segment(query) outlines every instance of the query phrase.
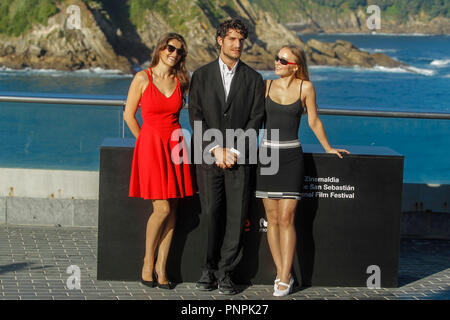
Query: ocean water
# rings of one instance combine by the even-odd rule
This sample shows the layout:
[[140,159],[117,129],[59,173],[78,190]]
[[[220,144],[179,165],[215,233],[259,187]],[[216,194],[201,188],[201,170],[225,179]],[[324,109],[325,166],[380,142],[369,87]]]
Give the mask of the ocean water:
[[[310,75],[316,89],[318,108],[408,111],[450,113],[450,36],[340,35],[310,35],[302,36],[303,41],[312,38],[333,42],[337,39],[348,40],[360,48],[372,52],[382,52],[410,65],[407,69],[377,67],[369,69],[357,67],[310,67]],[[105,137],[122,137],[122,111],[120,107],[0,103],[0,138],[1,144],[0,167],[41,168],[52,169],[99,170],[99,147]],[[372,145],[389,147],[405,156],[404,181],[410,183],[450,184],[450,120],[404,119],[336,116],[321,116],[329,140],[333,146]],[[97,69],[88,71],[66,72],[47,70],[12,70],[0,67],[0,95],[44,96],[125,99],[132,77],[113,70],[108,71]],[[317,140],[309,128],[306,115],[302,120],[299,135],[303,144],[318,144]],[[183,127],[190,130],[187,110],[182,110],[180,121]],[[264,78],[276,78],[272,70],[259,70]],[[125,137],[132,137],[130,131],[125,127]]]

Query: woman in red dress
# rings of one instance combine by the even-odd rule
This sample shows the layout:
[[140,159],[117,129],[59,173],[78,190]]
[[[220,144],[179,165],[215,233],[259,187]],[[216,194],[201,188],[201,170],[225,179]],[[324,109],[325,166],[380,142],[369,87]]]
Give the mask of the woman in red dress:
[[[138,197],[152,200],[153,210],[147,223],[146,234],[146,247],[141,282],[145,285],[170,289],[171,285],[166,276],[166,263],[175,225],[177,201],[181,198],[194,195],[194,189],[191,180],[191,168],[188,158],[189,154],[183,139],[179,122],[179,115],[183,105],[183,96],[189,88],[189,74],[184,66],[187,53],[187,46],[183,37],[175,33],[169,33],[162,37],[155,48],[149,69],[137,73],[130,86],[124,114],[124,118],[133,135],[137,138],[133,158],[129,190],[129,197]],[[140,128],[135,115],[140,103],[143,123]],[[156,264],[154,260],[156,247],[159,245]]]

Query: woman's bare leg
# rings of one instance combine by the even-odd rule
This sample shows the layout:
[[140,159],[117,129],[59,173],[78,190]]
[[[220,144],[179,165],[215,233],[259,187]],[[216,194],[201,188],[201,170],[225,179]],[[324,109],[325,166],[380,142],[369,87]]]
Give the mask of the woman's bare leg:
[[156,247],[159,241],[163,227],[169,215],[170,211],[170,206],[168,200],[153,200],[153,211],[150,216],[147,223],[146,232],[146,245],[145,252],[144,263],[142,271],[142,279],[148,281],[154,280],[153,277],[154,259]]
[[[296,234],[294,222],[296,207],[299,200],[291,199],[281,199],[278,204],[278,209],[279,239],[281,252],[282,268],[280,275],[280,282],[289,283],[295,250],[296,242]],[[279,285],[279,289],[283,290],[287,288],[286,286]]]
[[276,267],[277,273],[277,277],[279,277],[281,273],[282,269],[282,260],[279,237],[278,212],[278,200],[270,199],[263,199],[263,202],[265,209],[268,222],[267,231],[267,235],[269,247]]
[[178,201],[178,199],[171,199],[169,203],[170,203],[170,213],[167,219],[163,230],[161,236],[155,268],[156,273],[160,284],[167,284],[168,282],[166,275],[166,266],[168,255],[170,248],[175,226],[176,220],[176,212]]

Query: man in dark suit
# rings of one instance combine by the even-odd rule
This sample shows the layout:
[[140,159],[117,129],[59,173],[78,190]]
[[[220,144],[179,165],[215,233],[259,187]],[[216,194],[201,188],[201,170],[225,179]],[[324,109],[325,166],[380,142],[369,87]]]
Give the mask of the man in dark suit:
[[[251,177],[253,168],[250,159],[256,160],[256,140],[264,115],[264,83],[261,75],[240,60],[244,42],[248,35],[247,27],[238,19],[224,21],[218,28],[216,38],[220,54],[218,59],[200,68],[193,73],[189,93],[189,114],[191,126],[194,130],[194,152],[202,156],[201,163],[195,159],[198,186],[202,212],[207,221],[207,248],[206,257],[203,263],[203,273],[195,287],[200,290],[213,290],[217,285],[221,294],[235,294],[237,291],[231,279],[231,273],[239,262],[242,256],[241,237],[251,194]],[[197,140],[208,130],[223,137],[210,141]],[[225,230],[221,232],[221,209],[224,205],[226,207]],[[204,162],[208,156],[213,160],[211,165]],[[235,130],[235,135],[226,138],[231,129]]]

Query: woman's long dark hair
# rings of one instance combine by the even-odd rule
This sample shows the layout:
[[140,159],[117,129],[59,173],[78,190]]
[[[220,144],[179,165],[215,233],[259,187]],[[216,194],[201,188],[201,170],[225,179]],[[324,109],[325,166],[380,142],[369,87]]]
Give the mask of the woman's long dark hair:
[[180,59],[177,64],[173,67],[173,71],[178,79],[180,83],[181,90],[183,96],[188,91],[190,78],[189,73],[186,69],[185,65],[185,61],[188,51],[187,45],[185,39],[180,34],[174,33],[167,33],[160,38],[153,52],[152,59],[150,63],[150,68],[155,66],[159,63],[160,57],[160,52],[166,49],[169,41],[175,39],[181,42],[185,53]]
[[299,68],[295,74],[296,78],[309,81],[309,72],[308,70],[306,56],[304,50],[296,46],[292,45],[286,45],[281,48],[286,48],[290,50],[295,57],[296,62]]

